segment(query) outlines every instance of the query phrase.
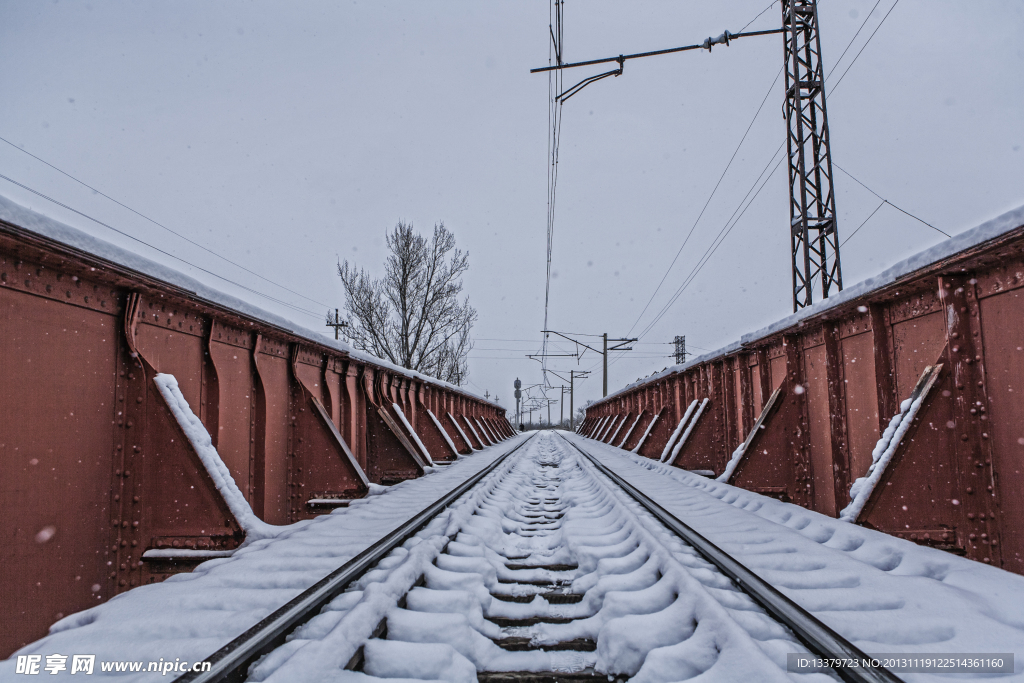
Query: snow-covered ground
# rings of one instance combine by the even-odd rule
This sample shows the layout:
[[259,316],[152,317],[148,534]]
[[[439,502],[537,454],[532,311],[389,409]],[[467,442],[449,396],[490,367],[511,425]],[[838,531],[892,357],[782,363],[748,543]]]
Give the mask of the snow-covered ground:
[[[867,653],[1016,653],[1015,673],[1005,678],[1024,681],[1024,577],[771,499],[569,433],[565,435],[680,519],[713,542]],[[950,675],[898,673],[906,681],[945,680]]]
[[[751,493],[567,432],[542,432],[383,560],[250,669],[250,681],[476,681],[480,672],[560,672],[639,682],[832,680],[830,673],[786,673],[787,654],[807,652],[790,631],[769,617],[752,599],[599,472],[564,440],[571,440],[869,654],[1024,653],[1024,578]],[[17,654],[96,654],[99,661],[200,660],[529,436],[520,435],[499,447],[492,447],[319,518],[283,529],[275,538],[257,540],[229,557],[206,562],[194,572],[133,591],[57,623],[51,634]],[[949,675],[898,673],[907,682],[945,680]],[[13,659],[0,664],[0,678],[16,680]],[[118,676],[124,680],[156,680],[158,673]],[[1006,680],[1024,680],[1020,661]]]
[[[304,590],[516,446],[528,437],[521,434],[503,443],[461,458],[445,468],[431,468],[429,475],[376,490],[383,492],[351,502],[349,507],[276,530],[276,536],[249,543],[229,557],[206,561],[190,573],[176,575],[162,583],[139,587],[88,610],[70,615],[54,624],[49,635],[23,648],[9,659],[0,663],[0,680],[19,680],[15,672],[17,654],[36,654],[51,655],[95,654],[97,661],[196,661],[209,655]],[[168,680],[159,674],[119,674],[118,680]],[[56,675],[70,676],[70,658],[67,670]],[[102,675],[97,664],[94,676]]]
[[[600,474],[554,432],[542,432],[442,519],[437,520],[392,554],[251,671],[251,680],[273,683],[291,681],[443,680],[470,683],[481,672],[595,672],[608,680],[673,681],[704,674],[705,680],[786,680],[786,653],[807,651],[739,589]],[[341,670],[363,647],[361,672]],[[831,680],[822,674],[803,674],[799,680]],[[385,619],[386,636],[370,637]]]

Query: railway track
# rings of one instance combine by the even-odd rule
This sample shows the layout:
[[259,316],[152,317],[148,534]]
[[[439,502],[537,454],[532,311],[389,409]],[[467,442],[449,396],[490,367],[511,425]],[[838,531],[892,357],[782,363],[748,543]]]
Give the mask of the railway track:
[[788,652],[863,656],[855,647],[591,457],[583,449],[550,431],[529,439],[214,654],[210,672],[183,675],[178,681],[295,681],[424,680],[518,682],[683,680],[704,673],[715,680],[814,680],[897,681],[884,669],[849,669],[799,674],[785,672]]

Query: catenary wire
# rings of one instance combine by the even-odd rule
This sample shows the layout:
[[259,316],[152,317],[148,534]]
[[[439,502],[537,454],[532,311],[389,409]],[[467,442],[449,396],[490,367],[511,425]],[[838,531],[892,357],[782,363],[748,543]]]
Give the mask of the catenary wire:
[[[847,45],[844,49],[840,57],[830,70],[826,76],[826,82],[830,78],[838,66],[842,59],[849,50],[855,41],[857,37],[861,32],[868,22],[872,14],[877,7],[881,0],[877,0],[875,5],[870,12],[866,15],[864,20]],[[831,87],[831,91],[834,95],[835,88],[838,86],[842,79],[854,64],[859,56],[862,54],[867,45],[884,22],[895,6],[895,2],[894,4],[883,18],[879,24],[875,29],[853,59],[850,64],[840,77],[839,81],[837,81],[835,85]],[[678,293],[681,293],[682,289],[685,289],[686,286],[688,286],[689,276],[684,282],[684,283],[678,291],[671,298],[669,303],[664,307],[660,310],[658,314],[652,322],[646,326],[644,331],[637,336],[642,338],[653,326],[655,324],[662,318],[667,311],[667,308],[671,306],[678,297]],[[679,252],[677,252],[676,259],[673,260],[672,264],[670,264],[669,268],[662,280],[659,284],[655,291],[655,296],[660,288],[668,274],[674,265],[680,254],[682,250],[682,246]],[[761,176],[755,181],[751,188],[748,192],[740,202],[735,211],[734,209],[733,215],[735,215],[736,211],[739,210],[739,207],[742,206],[744,201],[746,201],[746,196],[750,193],[760,180]],[[690,233],[688,233],[687,238],[684,240],[683,247],[689,239],[690,234],[694,231],[692,227]],[[764,105],[763,101],[762,104],[757,113],[755,113],[754,119],[756,119]],[[641,316],[638,316],[638,318],[631,329],[634,329],[637,323],[642,316],[644,312],[641,312]],[[645,306],[644,311],[646,311],[654,297],[652,294],[651,300],[649,300],[647,305]],[[778,153],[778,151],[782,149],[782,145],[780,145],[779,150],[776,151],[775,155],[773,155],[772,159],[774,162],[774,158]],[[717,184],[715,190],[713,190],[712,195],[713,196],[715,191],[718,187]],[[704,266],[700,265],[697,272]],[[775,81],[773,81],[772,88],[774,88]],[[698,259],[698,264],[700,264],[702,260]],[[778,75],[776,75],[776,82],[778,79]],[[898,208],[894,204],[894,208]],[[714,245],[715,243],[713,240],[712,244]],[[713,250],[717,250],[716,246]],[[753,125],[753,120],[750,124]],[[769,88],[769,95],[771,91]],[[897,3],[900,0],[896,0]],[[740,144],[742,145],[742,139]],[[772,162],[769,162],[770,166]],[[728,220],[726,224],[728,226]],[[930,227],[934,227],[929,224]],[[726,172],[728,169],[727,165]],[[737,147],[738,152],[739,147]],[[710,197],[708,201],[710,202]],[[694,228],[696,226],[696,222],[695,224]],[[746,132],[744,136],[746,136]],[[774,169],[772,172],[774,173]],[[842,172],[846,173],[845,171]],[[748,129],[749,132],[749,126]],[[723,175],[724,178],[724,172]],[[757,191],[760,192],[760,190]],[[699,216],[698,219],[699,222]],[[707,254],[707,252],[704,253]]]

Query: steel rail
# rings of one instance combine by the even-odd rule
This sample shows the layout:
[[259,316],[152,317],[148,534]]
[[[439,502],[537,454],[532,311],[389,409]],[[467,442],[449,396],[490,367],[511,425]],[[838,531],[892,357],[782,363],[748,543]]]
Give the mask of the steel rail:
[[415,515],[406,522],[354,557],[231,641],[204,660],[213,664],[206,672],[188,672],[175,679],[175,683],[188,683],[241,682],[247,678],[249,666],[258,658],[283,644],[288,634],[295,628],[313,617],[350,584],[396,547],[418,531],[449,505],[475,486],[534,436],[529,436],[482,470]]
[[[701,534],[680,520],[582,448],[560,434],[565,441],[587,458],[594,466],[672,531],[681,537],[706,559],[716,566],[777,620],[788,627],[814,653],[825,658],[847,658],[866,663],[872,659],[862,651]],[[840,668],[832,669],[844,680],[853,683],[902,683],[900,679],[886,668],[869,666],[865,668]]]

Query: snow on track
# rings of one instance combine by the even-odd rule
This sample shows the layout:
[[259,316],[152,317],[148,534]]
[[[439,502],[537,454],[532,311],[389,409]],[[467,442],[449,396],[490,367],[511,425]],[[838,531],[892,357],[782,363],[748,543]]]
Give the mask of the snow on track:
[[[379,494],[352,501],[348,507],[283,528],[275,538],[246,543],[230,557],[208,560],[190,573],[176,575],[161,583],[135,588],[93,608],[65,617],[51,627],[51,634],[23,648],[14,654],[95,653],[97,661],[196,660],[206,657],[357,554],[529,437],[522,435],[432,471],[429,475],[388,487],[372,487]],[[14,677],[15,658],[0,662],[0,681]],[[118,681],[168,679],[143,675],[117,674]],[[102,676],[98,666],[94,676]]]
[[[488,681],[541,672],[582,680],[674,681],[703,674],[710,680],[790,680],[784,669],[787,652],[806,652],[789,631],[767,616],[749,597],[596,470],[556,434],[544,431],[457,503],[363,577],[250,671],[250,680],[271,683],[300,680],[333,681],[405,680]],[[824,674],[804,674],[798,680],[831,680]]]
[[[687,524],[695,529],[867,653],[1018,653],[1015,674],[1003,676],[1000,680],[1024,680],[1024,577],[851,524],[653,461],[567,432],[567,437]],[[947,676],[928,674],[898,673],[904,681],[946,680]]]

